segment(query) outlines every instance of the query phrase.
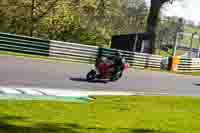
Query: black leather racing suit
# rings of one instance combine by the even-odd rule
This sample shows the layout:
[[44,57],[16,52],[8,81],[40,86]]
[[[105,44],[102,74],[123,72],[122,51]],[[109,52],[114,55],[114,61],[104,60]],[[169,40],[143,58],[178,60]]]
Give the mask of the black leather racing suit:
[[114,72],[113,73],[114,75],[118,73],[118,72],[122,72],[123,71],[123,67],[125,63],[125,59],[121,56],[116,56],[113,58],[114,66]]

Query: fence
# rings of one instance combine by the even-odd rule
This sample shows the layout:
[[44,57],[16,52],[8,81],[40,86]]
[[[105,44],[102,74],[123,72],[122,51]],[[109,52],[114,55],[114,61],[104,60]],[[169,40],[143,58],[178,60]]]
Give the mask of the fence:
[[43,40],[41,39],[28,37],[22,36],[11,34],[4,33],[0,33],[0,50],[4,50],[8,51],[19,52],[31,54],[41,55],[48,56],[49,54],[49,40]]
[[180,58],[180,62],[177,67],[177,71],[180,72],[199,72],[200,70],[200,58]]
[[66,42],[56,41],[50,41],[50,47],[49,54],[52,59],[56,59],[70,61],[77,61],[85,63],[94,63],[98,53],[98,47],[94,46],[91,46],[79,44]]
[[[50,40],[43,40],[41,39],[22,36],[4,33],[0,33],[0,50],[4,50],[18,52],[31,54],[44,55],[49,57],[47,58],[58,60],[75,61],[87,63],[94,63],[97,57],[101,55],[106,56],[113,56],[116,51],[115,49],[111,49],[101,48],[95,46],[91,46],[80,44],[65,42]],[[160,69],[161,63],[162,58],[160,57],[161,56],[142,53],[140,53],[125,51],[120,50],[132,68],[140,68],[144,69],[145,68]]]

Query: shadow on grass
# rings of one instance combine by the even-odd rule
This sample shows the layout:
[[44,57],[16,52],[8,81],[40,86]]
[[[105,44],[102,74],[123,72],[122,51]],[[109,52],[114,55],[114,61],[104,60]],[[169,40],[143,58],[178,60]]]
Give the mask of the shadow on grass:
[[33,124],[29,126],[18,125],[16,124],[12,124],[9,122],[13,122],[13,121],[18,123],[23,122],[31,122],[28,118],[24,117],[15,116],[11,116],[3,114],[0,114],[0,133],[102,133],[106,132],[106,133],[110,132],[117,133],[158,133],[172,133],[172,132],[156,130],[152,129],[140,128],[106,128],[85,126],[87,127],[74,123],[43,123],[39,123]]
[[30,126],[22,126],[14,125],[6,123],[4,123],[0,122],[0,132],[3,133],[62,133],[60,132],[65,133],[82,133],[79,131],[75,131],[78,130],[70,127],[64,126],[66,127],[62,127],[56,124],[38,124]]
[[[20,121],[18,120],[22,121],[25,121],[29,118],[25,117],[17,116],[12,116],[4,114],[0,114],[0,122],[5,121],[11,121],[9,120],[16,121]],[[0,126],[1,126],[1,125],[0,124]]]
[[[117,132],[115,133],[171,133],[173,132],[165,131],[151,129],[139,128],[118,128],[114,129],[116,131],[114,132],[113,133]],[[105,132],[107,133],[108,131],[113,132],[110,130],[114,130],[113,129],[105,128],[100,128],[91,127],[87,128],[88,130],[89,132],[89,130],[98,131],[97,133],[101,133]]]

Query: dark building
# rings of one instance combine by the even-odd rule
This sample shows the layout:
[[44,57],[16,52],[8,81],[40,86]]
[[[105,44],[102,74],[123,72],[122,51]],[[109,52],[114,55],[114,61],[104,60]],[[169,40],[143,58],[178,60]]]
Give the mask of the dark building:
[[122,35],[118,35],[112,36],[111,48],[116,49],[124,50],[129,51],[136,52],[149,53],[150,49],[150,45],[149,41],[151,37],[151,34],[147,33],[131,33],[133,34]]

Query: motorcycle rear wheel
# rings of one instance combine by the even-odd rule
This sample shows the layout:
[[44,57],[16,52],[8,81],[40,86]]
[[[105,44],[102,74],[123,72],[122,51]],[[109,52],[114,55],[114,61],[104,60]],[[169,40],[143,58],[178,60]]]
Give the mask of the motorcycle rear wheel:
[[91,70],[87,75],[86,77],[88,82],[89,81],[95,80],[97,75],[95,70]]

